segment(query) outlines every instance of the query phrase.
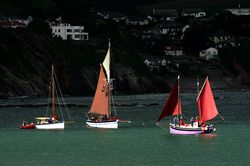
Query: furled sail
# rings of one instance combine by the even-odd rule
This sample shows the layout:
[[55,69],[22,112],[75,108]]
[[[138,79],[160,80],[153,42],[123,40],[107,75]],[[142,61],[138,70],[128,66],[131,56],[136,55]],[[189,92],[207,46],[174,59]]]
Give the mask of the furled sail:
[[181,105],[181,103],[179,97],[179,89],[178,80],[177,80],[174,85],[173,89],[172,89],[168,98],[162,111],[158,120],[159,122],[162,119],[166,116],[182,114]]
[[107,78],[104,72],[104,67],[101,65],[100,65],[101,67],[98,82],[94,98],[90,111],[91,113],[95,113],[105,115],[109,115],[109,84],[107,80]]
[[198,110],[200,115],[200,123],[205,122],[214,118],[218,115],[217,107],[216,106],[213,95],[210,84],[208,79],[207,77],[202,88],[197,99],[198,106]]

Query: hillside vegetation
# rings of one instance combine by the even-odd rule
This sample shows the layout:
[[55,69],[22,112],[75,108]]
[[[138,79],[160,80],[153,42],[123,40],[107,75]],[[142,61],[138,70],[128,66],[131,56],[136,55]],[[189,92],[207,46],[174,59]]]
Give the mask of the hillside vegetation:
[[[107,50],[109,38],[111,39],[113,64],[112,74],[115,78],[115,89],[117,93],[136,93],[163,92],[169,90],[167,81],[163,77],[152,74],[145,66],[143,62],[145,55],[148,55],[150,51],[142,43],[139,39],[134,37],[133,32],[127,27],[122,24],[116,23],[112,21],[97,19],[96,11],[117,11],[125,13],[129,15],[137,14],[138,9],[146,13],[154,7],[165,8],[175,8],[179,9],[195,7],[211,9],[237,7],[238,4],[233,0],[212,1],[206,0],[201,1],[197,0],[140,0],[136,1],[132,0],[108,0],[104,1],[98,0],[41,0],[10,0],[0,0],[0,16],[16,16],[24,18],[32,16],[33,20],[26,29],[8,29],[0,28],[0,97],[18,96],[22,95],[33,96],[43,96],[47,95],[51,63],[55,65],[57,74],[60,81],[63,92],[70,95],[93,95],[94,93],[99,71],[99,64],[102,62]],[[90,35],[90,40],[81,42],[69,41],[63,41],[58,38],[53,38],[48,25],[45,21],[48,19],[53,19],[60,15],[64,21],[73,25],[83,25],[85,29]],[[243,44],[238,50],[225,49],[222,56],[223,64],[226,68],[237,75],[236,64],[241,64],[248,72],[250,69],[247,59],[249,59],[249,41],[242,38]],[[230,32],[243,36],[249,31],[245,24],[248,25],[247,17],[242,26],[236,26],[240,19],[233,17],[225,17],[221,16],[214,24],[219,28],[223,27]],[[250,2],[247,0],[242,0],[237,2],[243,7],[250,7]],[[242,32],[240,27],[246,27]],[[189,71],[184,68],[183,71]]]

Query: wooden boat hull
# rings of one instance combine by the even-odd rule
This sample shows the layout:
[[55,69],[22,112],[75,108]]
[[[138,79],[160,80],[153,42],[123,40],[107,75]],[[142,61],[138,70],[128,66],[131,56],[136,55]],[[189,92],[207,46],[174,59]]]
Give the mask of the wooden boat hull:
[[26,124],[28,125],[24,125],[20,126],[20,129],[35,129],[35,125],[33,124]]
[[196,128],[190,127],[189,128],[183,127],[178,127],[170,125],[170,133],[173,134],[189,135],[190,134],[203,134],[210,133],[214,131],[215,131],[215,129],[212,125],[208,125],[205,127],[200,127]]
[[118,120],[114,121],[97,122],[94,122],[90,120],[87,120],[86,123],[89,127],[98,128],[114,129],[116,129],[118,128]]
[[64,129],[64,125],[65,127],[64,122],[60,122],[58,123],[54,123],[48,124],[50,123],[46,124],[38,124],[36,125],[36,129]]

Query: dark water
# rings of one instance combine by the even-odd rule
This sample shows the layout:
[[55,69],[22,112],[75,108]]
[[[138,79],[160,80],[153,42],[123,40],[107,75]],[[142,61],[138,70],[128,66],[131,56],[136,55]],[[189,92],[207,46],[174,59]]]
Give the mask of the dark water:
[[[65,130],[59,131],[21,130],[18,128],[23,118],[30,121],[37,116],[42,116],[46,111],[46,107],[31,108],[27,107],[18,107],[0,108],[0,165],[6,166],[23,165],[112,165],[127,165],[132,166],[143,165],[147,166],[176,165],[216,165],[220,166],[227,165],[249,165],[250,159],[250,92],[228,92],[220,91],[215,93],[216,101],[219,112],[224,116],[225,121],[221,121],[218,117],[213,122],[217,129],[214,134],[202,135],[188,135],[184,136],[174,135],[170,135],[168,129],[163,126],[157,126],[155,122],[160,113],[167,96],[166,94],[154,95],[116,96],[116,108],[120,117],[131,120],[132,124],[122,124],[118,130],[89,129],[85,127],[85,113],[90,108],[86,107],[70,107],[69,111],[76,123],[71,124],[67,124]],[[195,94],[187,93],[182,95],[183,111],[186,115],[187,119],[197,115],[195,99]],[[1,100],[0,104],[37,103],[47,103],[46,99],[14,99],[10,100]],[[85,104],[89,106],[93,98],[85,97],[80,98],[67,98],[67,103]],[[166,118],[163,122],[167,123],[171,118]]]

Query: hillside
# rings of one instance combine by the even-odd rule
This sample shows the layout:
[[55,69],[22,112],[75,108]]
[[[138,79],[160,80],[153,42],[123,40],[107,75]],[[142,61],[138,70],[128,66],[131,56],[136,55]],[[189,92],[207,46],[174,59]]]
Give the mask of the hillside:
[[[145,57],[152,54],[150,48],[144,45],[142,40],[135,37],[133,30],[123,24],[108,20],[98,19],[95,12],[100,10],[117,11],[121,11],[128,14],[137,13],[136,8],[145,11],[152,7],[171,8],[178,8],[201,7],[213,9],[227,7],[235,7],[235,2],[231,0],[225,0],[216,2],[192,0],[194,3],[187,3],[187,0],[170,0],[167,2],[163,0],[152,1],[150,0],[129,1],[121,0],[117,1],[113,0],[104,1],[94,0],[90,2],[86,0],[77,0],[73,1],[65,0],[50,0],[40,1],[26,0],[21,3],[17,0],[10,1],[6,0],[0,1],[0,14],[3,16],[16,16],[25,18],[30,15],[34,18],[28,28],[18,29],[12,29],[0,28],[0,97],[31,96],[46,96],[47,94],[51,63],[55,65],[57,74],[60,81],[63,92],[68,95],[93,95],[94,93],[99,71],[99,64],[103,61],[108,45],[108,40],[111,39],[113,63],[112,75],[115,77],[115,92],[119,94],[128,94],[158,92],[167,92],[177,74],[168,75],[167,71],[164,73],[152,73],[144,64]],[[194,83],[198,74],[204,75],[209,74],[215,83],[216,88],[229,88],[231,83],[239,88],[240,83],[239,79],[228,81],[227,77],[237,78],[238,74],[244,75],[244,80],[248,80],[249,75],[246,73],[250,71],[248,57],[250,42],[241,37],[242,45],[238,50],[227,49],[222,51],[221,61],[216,64],[209,64],[203,63],[198,70],[194,71],[191,66],[184,65],[178,72],[182,74],[183,82],[185,89],[190,89],[190,79]],[[90,40],[81,42],[71,41],[64,41],[58,38],[53,38],[48,25],[45,21],[48,19],[53,19],[61,15],[64,21],[73,25],[83,25],[90,36]],[[241,19],[223,14],[203,25],[207,28],[213,23],[212,29],[223,28],[235,35],[242,36],[247,36],[249,22],[247,17]],[[245,7],[250,3],[245,0],[241,0],[241,5]],[[238,27],[238,23],[243,24]]]
[[99,65],[105,56],[108,44],[108,35],[111,38],[113,62],[113,71],[116,79],[115,84],[116,92],[121,93],[141,93],[168,90],[161,79],[151,75],[144,66],[143,60],[138,57],[136,45],[131,42],[127,33],[122,30],[116,29],[117,32],[113,31],[113,35],[105,34],[101,37],[92,39],[88,41],[83,42],[63,41],[57,38],[52,38],[49,32],[40,31],[34,31],[34,25],[27,29],[0,29],[0,69],[1,73],[0,88],[0,96],[17,96],[21,95],[34,96],[46,95],[48,86],[51,63],[55,64],[56,70],[63,90],[65,94],[74,95],[89,95],[94,93],[99,71]]
[[227,8],[237,8],[239,4],[240,4],[242,8],[246,8],[250,7],[250,2],[247,0],[241,0],[237,1],[233,0],[221,0],[217,1],[205,0],[171,0],[167,2],[156,3],[148,5],[143,5],[139,7],[139,10],[143,12],[151,11],[152,8],[159,8],[176,9],[195,8],[201,8],[205,9],[214,10],[219,9],[219,10]]

